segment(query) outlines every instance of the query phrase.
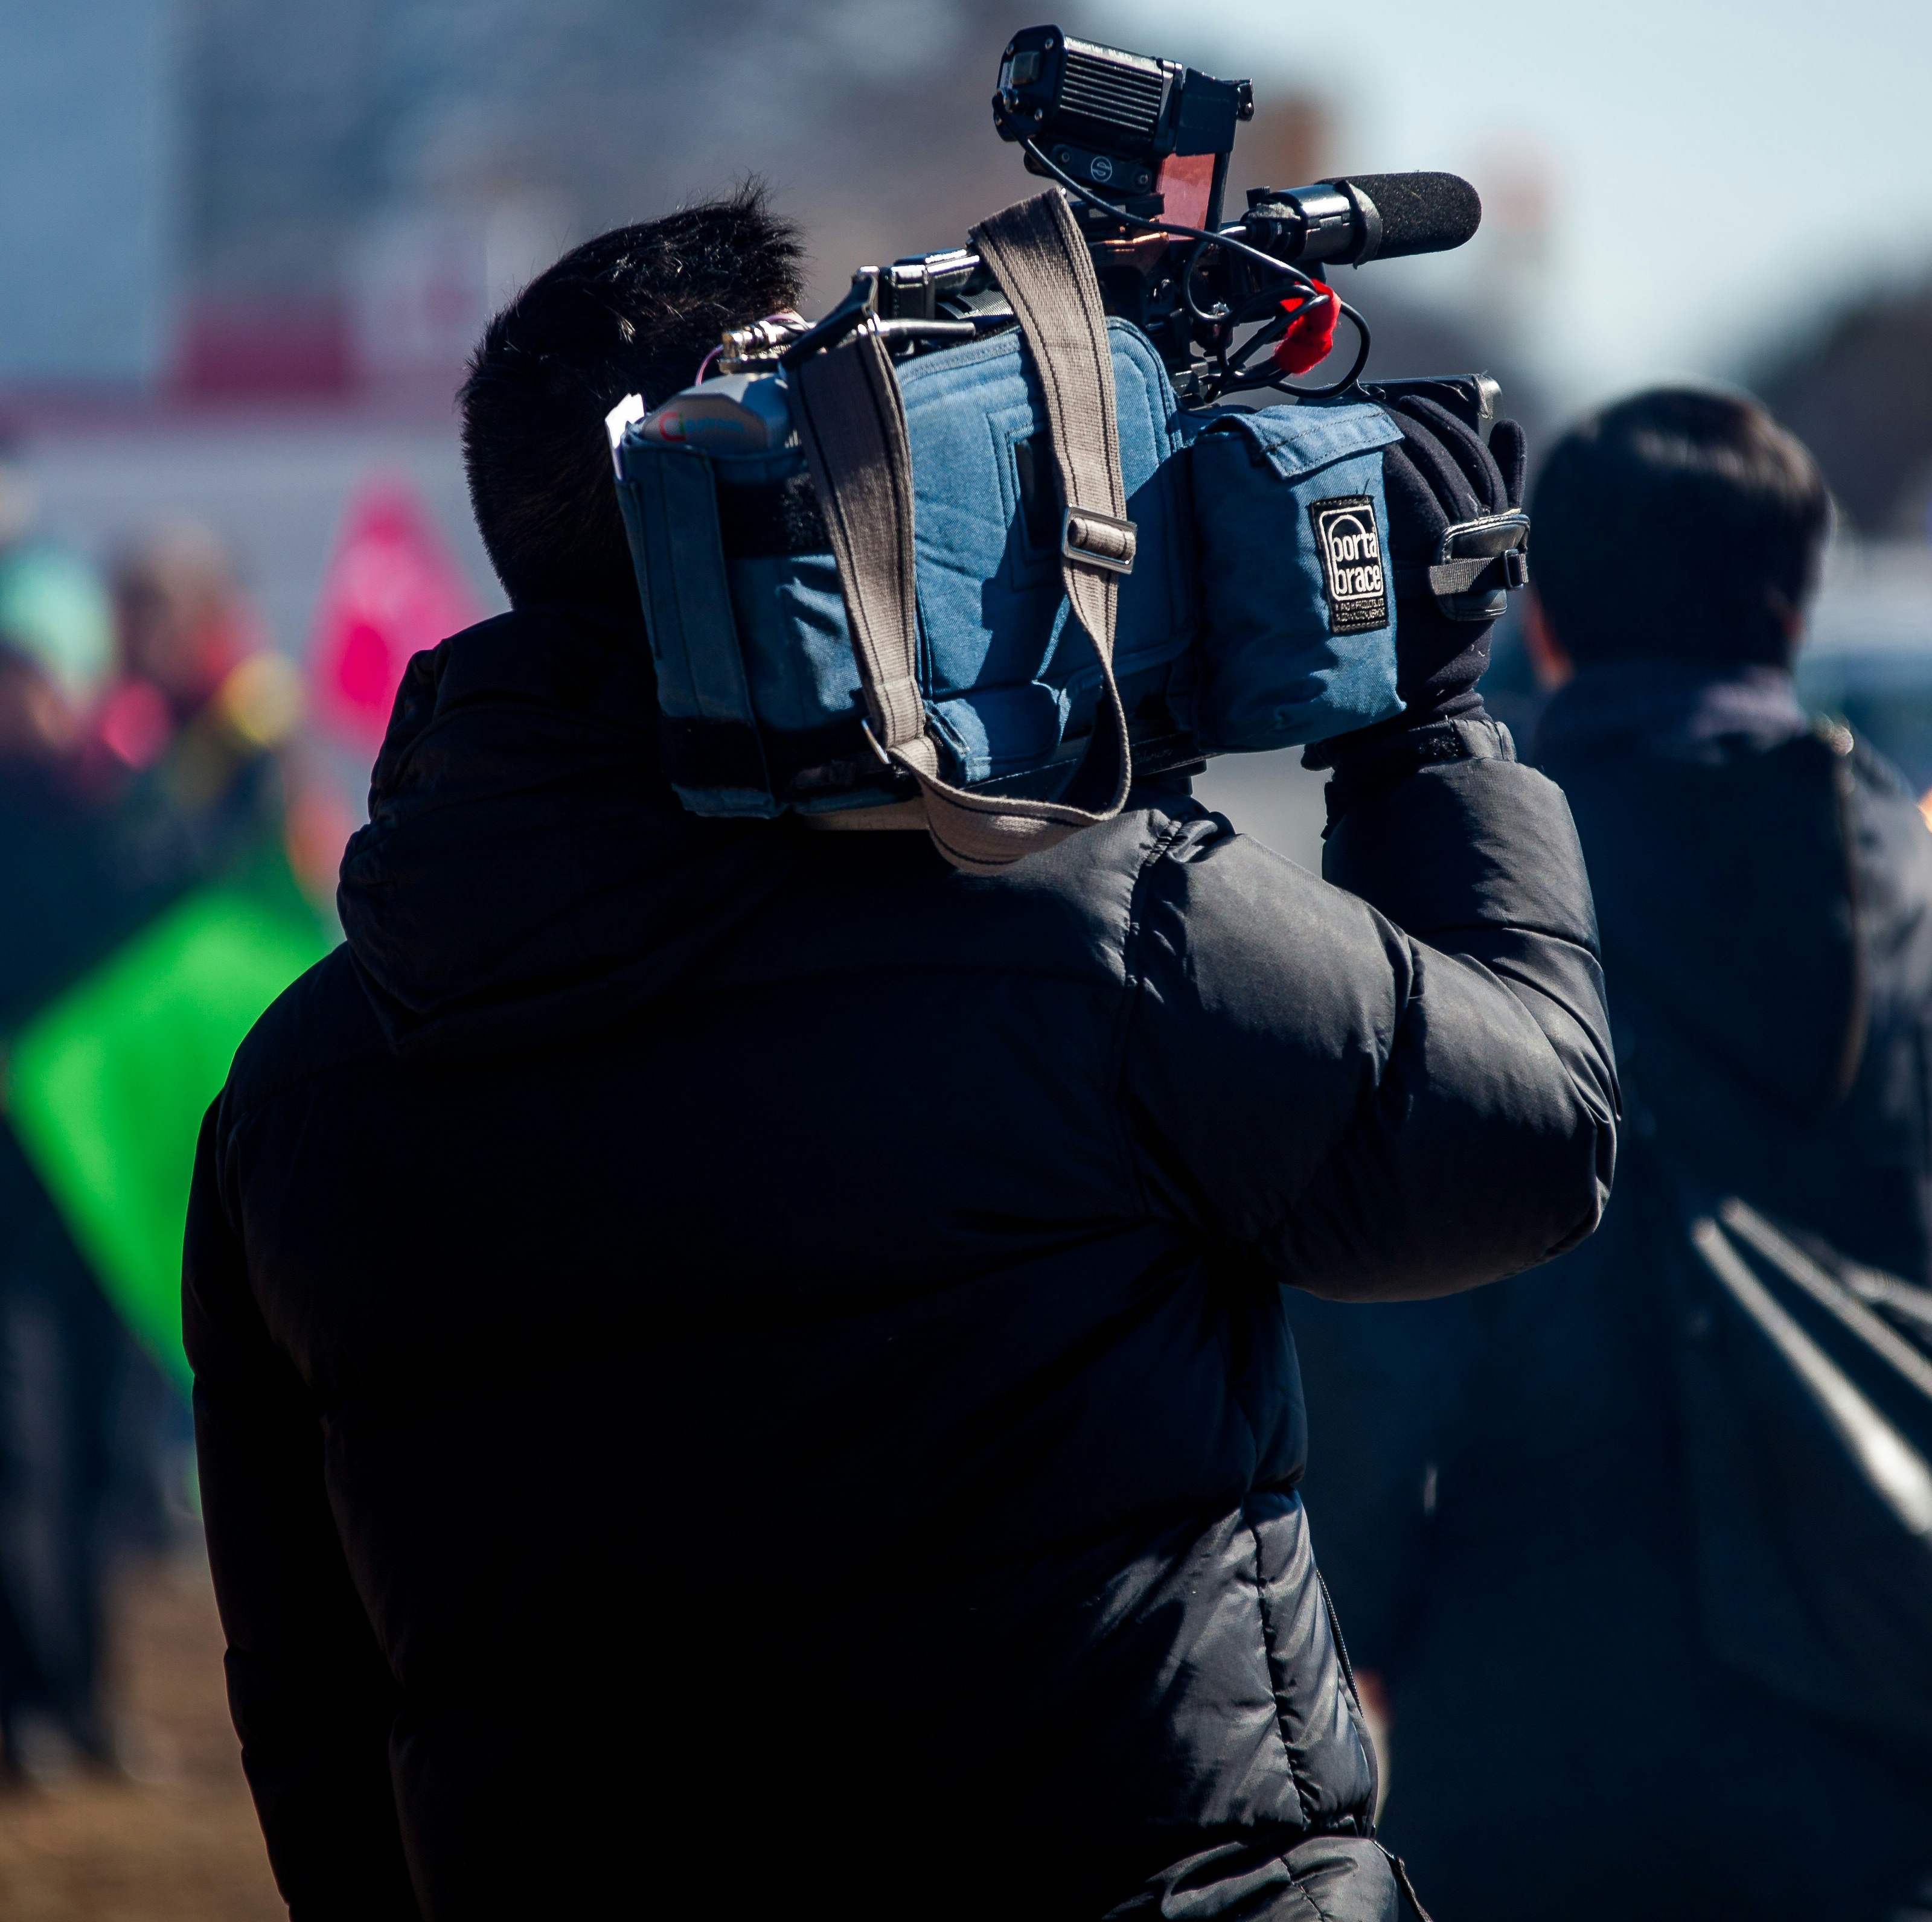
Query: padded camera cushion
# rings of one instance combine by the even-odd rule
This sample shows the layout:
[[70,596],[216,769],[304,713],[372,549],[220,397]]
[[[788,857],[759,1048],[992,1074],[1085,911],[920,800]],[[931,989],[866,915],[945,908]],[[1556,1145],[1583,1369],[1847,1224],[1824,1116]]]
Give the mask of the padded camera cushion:
[[1192,448],[1193,518],[1202,585],[1201,673],[1192,724],[1208,751],[1267,750],[1324,739],[1397,715],[1395,601],[1387,562],[1389,523],[1383,475],[1383,449],[1401,441],[1401,430],[1378,406],[1360,402],[1284,404],[1255,412],[1229,412],[1206,421]]

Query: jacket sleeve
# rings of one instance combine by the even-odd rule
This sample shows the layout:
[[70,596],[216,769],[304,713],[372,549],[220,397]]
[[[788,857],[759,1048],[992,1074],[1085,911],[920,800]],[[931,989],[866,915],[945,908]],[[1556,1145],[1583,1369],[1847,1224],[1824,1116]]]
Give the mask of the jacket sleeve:
[[1617,1096],[1591,898],[1579,842],[1561,790],[1512,758],[1430,766],[1348,810],[1327,844],[1323,883],[1211,817],[1185,826],[1144,877],[1129,968],[1137,991],[1120,1081],[1143,1195],[1272,1278],[1338,1300],[1420,1300],[1484,1282],[1546,1259],[1588,1235],[1601,1214],[1612,1171]]
[[227,1647],[225,1663],[230,1708],[272,1868],[294,1922],[333,1922],[333,1918],[416,1918],[418,1913],[404,1858],[388,1765],[388,1735],[398,1705],[394,1683],[352,1584],[326,1492],[319,1411],[290,1358],[272,1341],[248,1282],[243,1247],[224,1202],[218,1102],[203,1121],[190,1193],[184,1263],[184,1336],[192,1370],[198,1466],[208,1551]]

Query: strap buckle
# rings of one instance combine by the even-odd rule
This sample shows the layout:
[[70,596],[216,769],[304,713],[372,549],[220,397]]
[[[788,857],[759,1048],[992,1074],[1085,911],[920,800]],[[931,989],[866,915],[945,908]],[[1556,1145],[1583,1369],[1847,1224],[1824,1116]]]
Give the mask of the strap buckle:
[[1061,555],[1066,559],[1122,575],[1132,574],[1137,546],[1137,527],[1132,520],[1113,517],[1091,509],[1069,506],[1063,516]]
[[1494,620],[1504,612],[1508,593],[1528,583],[1528,546],[1531,523],[1528,514],[1519,509],[1478,517],[1449,526],[1441,538],[1435,565],[1428,569],[1428,586],[1444,613],[1450,619],[1468,622]]

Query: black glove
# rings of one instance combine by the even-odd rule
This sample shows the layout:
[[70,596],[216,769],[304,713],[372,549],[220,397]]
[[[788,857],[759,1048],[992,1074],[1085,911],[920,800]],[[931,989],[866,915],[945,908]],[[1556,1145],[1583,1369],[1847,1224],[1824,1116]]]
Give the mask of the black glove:
[[1475,684],[1488,664],[1492,619],[1472,622],[1450,619],[1430,593],[1403,594],[1403,573],[1425,569],[1436,560],[1442,535],[1450,524],[1522,508],[1527,463],[1526,439],[1519,424],[1507,419],[1495,424],[1486,448],[1476,433],[1437,402],[1412,395],[1388,401],[1385,408],[1404,437],[1384,454],[1384,480],[1398,598],[1396,642],[1397,687],[1408,709],[1390,727],[1415,727],[1442,720],[1471,718],[1483,711]]
[[1396,687],[1406,706],[1399,717],[1316,744],[1304,752],[1304,765],[1336,770],[1326,794],[1331,828],[1348,808],[1427,762],[1508,751],[1508,737],[1489,724],[1476,684],[1488,664],[1493,621],[1452,619],[1420,580],[1438,559],[1443,535],[1450,525],[1521,508],[1525,492],[1528,447],[1521,426],[1512,420],[1496,423],[1487,443],[1438,402],[1406,395],[1384,403],[1404,437],[1384,451],[1384,484],[1390,525],[1389,559],[1397,601]]

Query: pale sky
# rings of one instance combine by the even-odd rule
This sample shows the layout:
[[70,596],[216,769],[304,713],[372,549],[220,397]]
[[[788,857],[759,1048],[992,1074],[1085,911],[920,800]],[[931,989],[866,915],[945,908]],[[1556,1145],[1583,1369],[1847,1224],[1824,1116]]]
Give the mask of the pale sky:
[[[1553,210],[1532,355],[1560,403],[1573,406],[1658,376],[1732,374],[1762,345],[1798,331],[1859,290],[1932,273],[1932,0],[1623,0],[1617,5],[1546,0],[1514,4],[1388,0],[1359,7],[1257,4],[1257,0],[1110,0],[1111,28],[1120,43],[1268,86],[1307,87],[1327,95],[1341,114],[1339,168],[1376,172],[1439,167],[1470,176],[1492,212],[1510,166],[1545,175]],[[1475,275],[1499,271],[1499,222],[1486,218],[1484,232],[1457,257],[1363,270],[1466,298]]]

